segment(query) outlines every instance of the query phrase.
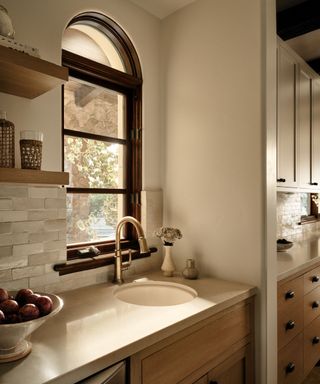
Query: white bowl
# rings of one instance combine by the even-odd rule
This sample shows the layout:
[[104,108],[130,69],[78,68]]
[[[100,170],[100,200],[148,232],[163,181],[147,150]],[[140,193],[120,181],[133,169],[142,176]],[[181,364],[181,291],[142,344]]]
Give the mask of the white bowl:
[[[53,294],[42,293],[36,292],[39,294],[49,296],[53,302],[53,309],[48,315],[40,317],[36,319],[18,323],[8,324],[0,324],[0,363],[3,362],[13,361],[21,358],[27,355],[31,350],[31,342],[26,340],[26,337],[30,335],[34,331],[50,318],[56,315],[63,307],[63,301],[60,297]],[[16,292],[9,292],[10,295],[15,296]]]
[[278,252],[282,252],[286,251],[292,247],[293,245],[293,243],[291,242],[289,243],[284,243],[286,244],[281,243],[277,243],[277,250]]

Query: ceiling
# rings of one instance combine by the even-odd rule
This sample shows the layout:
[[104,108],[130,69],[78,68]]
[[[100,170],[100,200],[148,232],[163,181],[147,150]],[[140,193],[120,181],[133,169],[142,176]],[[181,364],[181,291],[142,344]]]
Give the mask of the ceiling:
[[174,12],[190,3],[194,2],[196,0],[130,0],[134,3],[160,19],[162,19]]
[[301,57],[305,59],[314,70],[320,73],[320,0],[277,0],[277,32],[280,37],[288,43],[290,47],[298,53]]

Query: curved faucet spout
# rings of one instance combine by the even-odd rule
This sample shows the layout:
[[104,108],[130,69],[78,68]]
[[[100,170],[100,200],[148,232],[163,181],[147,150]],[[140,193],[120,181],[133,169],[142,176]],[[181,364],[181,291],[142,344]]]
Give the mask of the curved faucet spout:
[[131,216],[126,216],[119,220],[116,229],[116,235],[115,258],[114,278],[113,282],[115,283],[122,284],[124,281],[122,275],[122,271],[131,264],[131,256],[129,262],[124,265],[122,261],[121,244],[120,245],[121,235],[121,230],[124,224],[128,222],[134,225],[137,232],[139,245],[141,253],[149,253],[149,248],[147,244],[142,226],[138,220]]

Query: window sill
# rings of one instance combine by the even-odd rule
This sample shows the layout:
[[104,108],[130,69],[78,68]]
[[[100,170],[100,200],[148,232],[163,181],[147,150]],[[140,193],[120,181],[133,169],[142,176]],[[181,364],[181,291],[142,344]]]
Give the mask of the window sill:
[[[60,276],[86,270],[93,269],[110,265],[114,264],[114,252],[109,253],[92,257],[85,259],[78,259],[70,260],[65,263],[59,263],[54,266],[54,270],[58,272]],[[151,246],[150,253],[140,254],[139,250],[132,250],[132,260],[134,260],[151,256],[151,254],[157,252],[157,248]],[[122,253],[124,257],[124,261],[128,261],[128,250],[123,250]]]

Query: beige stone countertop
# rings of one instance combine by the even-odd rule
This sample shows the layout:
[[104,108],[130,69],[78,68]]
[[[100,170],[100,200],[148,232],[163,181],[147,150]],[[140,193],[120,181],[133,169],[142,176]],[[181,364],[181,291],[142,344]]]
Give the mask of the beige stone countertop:
[[133,354],[169,336],[234,304],[255,294],[257,290],[252,286],[209,278],[201,278],[197,280],[186,280],[179,277],[165,278],[158,272],[143,275],[151,280],[161,280],[185,284],[195,289],[198,293],[198,297],[188,303],[171,306],[151,307],[128,304],[117,299],[113,295],[114,285],[107,283],[77,289],[59,294],[64,299],[64,307],[59,314],[49,320],[31,335],[32,351],[28,356],[15,362],[0,364],[0,384],[42,384],[47,383],[72,384]]
[[295,239],[289,239],[295,243],[292,248],[285,252],[277,252],[278,280],[279,281],[291,276],[297,273],[302,272],[306,269],[320,262],[320,231],[316,231],[308,234],[302,237],[298,237]]

